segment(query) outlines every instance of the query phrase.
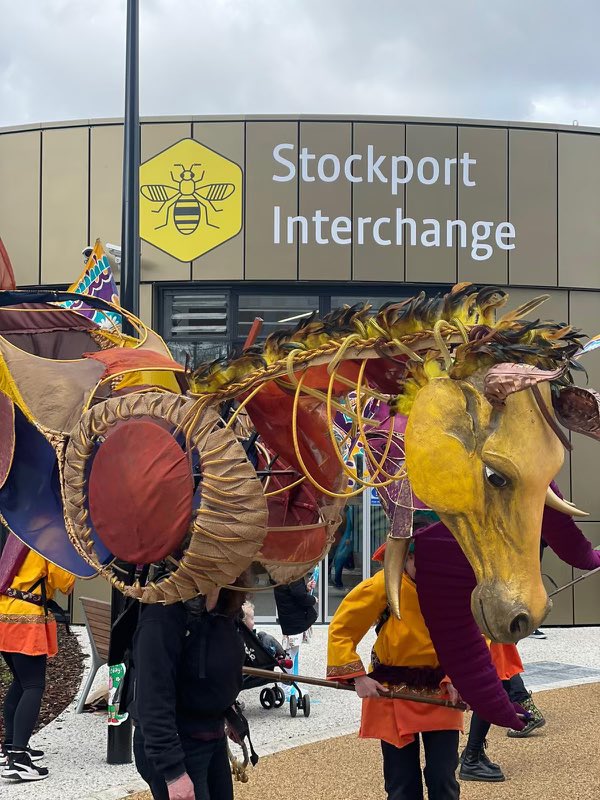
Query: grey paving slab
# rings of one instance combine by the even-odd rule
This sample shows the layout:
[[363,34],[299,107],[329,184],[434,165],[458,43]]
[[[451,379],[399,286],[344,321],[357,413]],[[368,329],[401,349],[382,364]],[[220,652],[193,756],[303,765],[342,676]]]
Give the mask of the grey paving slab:
[[600,682],[600,669],[552,661],[529,662],[525,666],[524,681],[530,691],[540,691],[548,689],[560,688],[587,683]]

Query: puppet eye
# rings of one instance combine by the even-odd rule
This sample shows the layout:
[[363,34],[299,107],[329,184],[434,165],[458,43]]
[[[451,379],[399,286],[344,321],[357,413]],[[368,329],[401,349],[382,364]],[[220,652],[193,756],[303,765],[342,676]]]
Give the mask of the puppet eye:
[[484,468],[484,472],[486,480],[495,488],[504,488],[508,485],[509,481],[505,476],[485,465]]

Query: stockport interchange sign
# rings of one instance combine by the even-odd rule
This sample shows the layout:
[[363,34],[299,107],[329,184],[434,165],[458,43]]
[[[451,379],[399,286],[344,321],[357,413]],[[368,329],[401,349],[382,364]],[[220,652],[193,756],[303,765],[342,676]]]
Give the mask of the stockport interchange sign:
[[[516,229],[509,221],[497,222],[478,220],[469,225],[462,219],[413,218],[405,215],[402,207],[398,206],[393,215],[374,218],[370,216],[338,216],[331,218],[316,207],[312,215],[283,215],[279,204],[273,207],[273,244],[292,243],[328,245],[374,244],[383,247],[408,246],[469,248],[473,261],[487,261],[495,250],[511,250],[515,248]],[[459,157],[440,158],[425,156],[416,161],[405,155],[379,155],[373,145],[368,145],[365,154],[354,153],[343,159],[332,153],[318,155],[303,147],[297,153],[295,144],[281,143],[273,148],[274,170],[272,180],[280,184],[297,179],[303,183],[331,184],[340,181],[356,184],[365,182],[386,184],[392,196],[397,197],[405,185],[415,181],[427,186],[436,185],[472,187],[477,185],[477,160],[466,151]]]
[[[515,249],[516,231],[512,222],[481,219],[468,222],[461,218],[441,219],[432,214],[418,219],[405,213],[403,206],[404,188],[410,184],[459,188],[464,193],[477,186],[478,160],[471,152],[415,158],[405,155],[382,154],[373,143],[344,157],[331,153],[318,153],[290,142],[279,142],[255,163],[249,156],[246,168],[258,177],[259,191],[253,190],[244,200],[249,209],[266,203],[271,222],[259,232],[263,241],[272,245],[367,246],[386,247],[461,248],[476,262],[486,262],[495,252]],[[149,159],[140,168],[140,232],[142,238],[183,262],[193,261],[234,237],[243,229],[244,173],[235,161],[193,139],[184,139]],[[317,200],[307,213],[290,214],[277,198],[277,187],[293,182],[301,189],[303,184],[379,184],[391,195],[392,203],[385,216],[339,215],[324,212]],[[269,182],[272,190],[264,191]]]

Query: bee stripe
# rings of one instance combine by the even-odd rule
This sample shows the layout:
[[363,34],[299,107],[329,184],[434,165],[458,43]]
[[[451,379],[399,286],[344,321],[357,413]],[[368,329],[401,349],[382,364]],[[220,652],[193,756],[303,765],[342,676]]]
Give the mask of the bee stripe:
[[165,201],[170,199],[164,187],[160,185],[146,185],[144,188],[152,201]]
[[174,208],[174,224],[181,234],[192,234],[197,228],[200,221],[200,205],[194,200],[190,200],[180,199],[176,204]]
[[207,200],[214,201],[220,201],[231,195],[234,189],[233,184],[226,183],[221,184],[211,184],[205,196]]

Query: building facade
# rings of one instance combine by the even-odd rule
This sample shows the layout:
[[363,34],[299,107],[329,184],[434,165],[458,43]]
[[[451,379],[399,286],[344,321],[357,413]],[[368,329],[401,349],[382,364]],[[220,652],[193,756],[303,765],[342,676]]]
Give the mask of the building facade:
[[[368,299],[374,306],[422,291],[434,293],[461,281],[506,287],[513,306],[541,293],[550,295],[539,314],[577,326],[591,336],[600,330],[600,130],[510,123],[406,118],[290,117],[152,118],[141,123],[143,231],[140,298],[142,318],[164,336],[178,359],[207,360],[243,343],[255,316],[265,319],[264,335],[290,317]],[[81,250],[99,236],[104,242],[120,243],[123,129],[119,120],[84,121],[0,129],[0,233],[10,254],[19,286],[67,286],[81,271]],[[377,502],[367,495],[351,508],[349,557],[337,567],[344,590],[336,588],[324,564],[319,587],[322,620],[329,619],[345,590],[377,567],[369,557],[386,532]],[[594,544],[600,544],[600,493],[597,487],[598,445],[577,435],[558,481],[564,493],[591,513],[581,527]],[[600,624],[600,581],[592,578],[557,596],[550,624]],[[574,578],[573,570],[546,553],[542,569],[558,586]],[[184,139],[198,142],[198,163],[181,163],[174,147]],[[600,387],[600,358],[591,354],[586,361],[591,386]],[[260,594],[257,609],[264,619],[274,616],[272,598]],[[108,593],[99,580],[78,588],[79,594]],[[160,237],[170,224],[171,239]]]

